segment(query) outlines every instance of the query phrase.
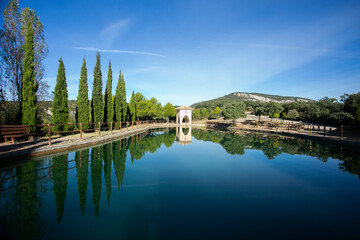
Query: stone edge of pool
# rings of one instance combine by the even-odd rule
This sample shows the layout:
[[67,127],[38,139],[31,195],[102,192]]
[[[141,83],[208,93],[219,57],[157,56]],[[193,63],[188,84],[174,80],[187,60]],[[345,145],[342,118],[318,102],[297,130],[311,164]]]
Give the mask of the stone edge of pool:
[[237,131],[241,131],[245,132],[247,131],[258,132],[276,134],[290,136],[294,137],[299,138],[314,140],[323,142],[328,143],[337,144],[341,144],[342,146],[346,146],[358,149],[359,146],[360,148],[360,140],[343,140],[326,137],[298,133],[292,132],[283,131],[279,131],[264,129],[255,129],[257,128],[251,129],[252,128],[247,129],[234,127],[229,127],[228,130]]
[[[60,143],[56,145],[44,145],[37,147],[21,149],[14,149],[13,151],[2,153],[0,153],[0,163],[8,162],[25,157],[39,156],[46,155],[51,155],[55,153],[62,152],[79,149],[103,143],[122,139],[133,136],[137,134],[145,132],[151,129],[164,128],[173,128],[177,126],[175,125],[166,126],[158,125],[153,126],[147,126],[142,128],[136,129],[132,129],[128,131],[123,132],[115,133],[111,135],[106,135],[99,137],[92,138],[86,139],[79,141],[73,141],[64,143]],[[192,124],[191,127],[204,127],[207,125],[201,124]],[[9,145],[10,147],[13,145]]]
[[[99,137],[87,139],[80,141],[71,142],[65,143],[61,143],[57,145],[49,145],[41,146],[37,148],[27,149],[22,149],[16,150],[9,152],[4,153],[0,153],[0,162],[5,162],[15,160],[18,158],[46,155],[73,150],[95,145],[114,140],[118,140],[151,130],[149,129],[163,128],[163,126],[145,126],[147,127],[132,130],[124,132],[116,133],[112,135],[107,135]],[[228,130],[237,131],[246,131],[267,133],[285,135],[294,137],[299,138],[303,138],[325,142],[329,143],[345,145],[351,147],[360,147],[360,141],[354,141],[340,140],[315,136],[294,133],[290,132],[278,131],[259,129],[241,129],[233,127],[229,127]],[[192,124],[191,127],[198,127],[203,128],[207,126],[204,124]],[[175,126],[167,126],[170,127],[177,127]]]

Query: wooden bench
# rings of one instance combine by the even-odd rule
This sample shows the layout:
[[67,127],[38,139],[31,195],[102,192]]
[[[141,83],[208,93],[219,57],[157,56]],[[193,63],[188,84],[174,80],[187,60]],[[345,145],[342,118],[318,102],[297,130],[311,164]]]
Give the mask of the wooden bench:
[[8,142],[8,139],[11,139],[11,141],[14,145],[14,138],[26,138],[30,137],[30,140],[33,141],[33,135],[35,135],[35,133],[31,133],[30,131],[30,127],[29,126],[15,125],[1,125],[0,128],[0,135],[3,139],[4,137],[5,142]]

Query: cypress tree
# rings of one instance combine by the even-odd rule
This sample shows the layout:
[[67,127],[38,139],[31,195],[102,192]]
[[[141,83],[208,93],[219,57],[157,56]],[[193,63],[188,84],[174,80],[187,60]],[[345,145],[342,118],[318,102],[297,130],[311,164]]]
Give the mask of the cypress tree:
[[126,100],[126,94],[125,83],[123,73],[121,76],[121,98],[122,114],[122,119],[123,121],[127,121],[128,119],[128,106]]
[[[61,124],[68,123],[68,117],[69,119],[68,110],[68,96],[67,87],[64,64],[61,58],[59,60],[59,64],[57,77],[56,84],[54,91],[54,97],[52,111],[53,116],[52,117],[52,123],[55,124]],[[55,131],[60,131],[67,130],[67,126],[63,126],[59,125],[61,126],[54,126]]]
[[129,109],[131,117],[131,121],[134,122],[136,119],[136,104],[135,100],[136,101],[134,92],[133,90],[132,94],[129,104]]
[[[83,62],[83,64],[81,69],[81,73],[79,82],[79,86],[77,104],[77,123],[89,123],[89,107],[88,92],[87,73],[86,62],[84,57]],[[83,128],[84,130],[88,129],[88,125],[84,125]]]
[[112,98],[112,74],[111,63],[109,60],[109,65],[107,81],[105,93],[105,97],[104,116],[104,121],[107,122],[112,122],[114,117],[114,110]]
[[115,98],[115,113],[116,121],[120,122],[121,121],[126,121],[127,119],[127,110],[126,95],[125,84],[123,76],[120,70],[116,91]]
[[22,124],[27,125],[35,125],[37,118],[37,101],[36,92],[38,88],[39,84],[35,80],[35,72],[34,49],[34,35],[32,27],[29,22],[27,25],[27,30],[24,49],[23,69],[22,92],[22,107],[21,105],[22,113]]
[[121,74],[122,74],[120,69],[119,77],[116,89],[114,100],[114,109],[115,121],[117,122],[121,122],[122,120],[121,100],[120,95],[120,86]]
[[92,117],[92,122],[95,123],[99,122],[103,122],[103,106],[102,85],[102,77],[100,59],[100,54],[98,51],[96,58],[96,64],[94,68],[94,78],[93,82],[92,101],[91,105],[92,107],[91,113]]

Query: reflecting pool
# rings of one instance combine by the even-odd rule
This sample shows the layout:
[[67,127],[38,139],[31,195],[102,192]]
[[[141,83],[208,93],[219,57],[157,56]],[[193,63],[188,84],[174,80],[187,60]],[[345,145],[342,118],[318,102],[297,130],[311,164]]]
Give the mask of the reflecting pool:
[[28,159],[13,166],[1,166],[0,185],[0,239],[195,239],[359,239],[360,213],[360,151],[313,141],[282,136],[256,133],[188,129],[161,129],[77,151],[45,157]]

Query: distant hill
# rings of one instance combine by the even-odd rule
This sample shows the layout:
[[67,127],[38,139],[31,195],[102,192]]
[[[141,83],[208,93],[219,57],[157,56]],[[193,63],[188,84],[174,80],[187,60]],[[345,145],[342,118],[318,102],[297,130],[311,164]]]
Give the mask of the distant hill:
[[307,102],[312,101],[312,100],[305,98],[297,97],[285,96],[273,95],[258,93],[235,92],[234,92],[219,98],[214,99],[196,103],[192,104],[191,107],[195,108],[199,108],[205,106],[205,105],[218,106],[222,106],[228,103],[240,101],[252,101],[271,102],[271,101],[279,103],[303,102]]
[[[39,118],[40,117],[43,121],[47,122],[50,122],[52,113],[51,110],[53,102],[51,101],[39,101],[38,103],[38,107],[41,109]],[[75,118],[75,114],[77,105],[77,100],[68,100],[68,108],[70,116],[70,120],[72,118]]]
[[[51,115],[51,110],[53,102],[51,101],[38,101],[39,107],[45,110],[46,111]],[[77,100],[68,100],[68,108],[69,112],[75,112],[76,110],[77,104]]]

